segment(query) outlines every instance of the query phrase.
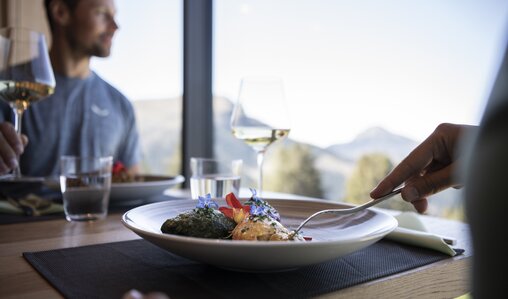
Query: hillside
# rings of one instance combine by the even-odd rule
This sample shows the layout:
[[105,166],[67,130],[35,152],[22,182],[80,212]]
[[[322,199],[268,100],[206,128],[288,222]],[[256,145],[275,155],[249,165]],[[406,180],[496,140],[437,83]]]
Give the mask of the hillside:
[[[322,187],[325,193],[323,198],[331,200],[344,200],[345,184],[348,177],[354,168],[356,160],[366,153],[380,152],[389,156],[395,165],[416,146],[416,142],[408,138],[391,133],[383,128],[376,127],[367,130],[348,143],[334,145],[327,148],[322,148],[308,144],[315,158],[315,166],[321,176]],[[181,112],[182,106],[179,98],[164,100],[150,100],[133,102],[136,111],[144,155],[144,168],[146,172],[155,173],[176,174],[180,172],[179,157],[181,133]],[[233,104],[225,98],[218,97],[214,99],[215,153],[218,158],[241,158],[244,162],[242,186],[256,186],[257,169],[255,152],[248,146],[232,136],[229,122]],[[430,210],[436,212],[446,207],[456,205],[460,194],[455,190],[451,190],[432,197]],[[282,142],[276,143],[267,151],[264,170],[270,171],[271,165],[271,155],[277,148],[291,145],[294,141],[290,137]]]
[[327,150],[335,154],[336,156],[355,161],[359,159],[363,154],[371,152],[377,152],[385,154],[395,163],[401,161],[417,144],[417,142],[406,137],[394,134],[380,127],[373,127],[361,133],[352,141],[348,143],[334,145],[327,148]]

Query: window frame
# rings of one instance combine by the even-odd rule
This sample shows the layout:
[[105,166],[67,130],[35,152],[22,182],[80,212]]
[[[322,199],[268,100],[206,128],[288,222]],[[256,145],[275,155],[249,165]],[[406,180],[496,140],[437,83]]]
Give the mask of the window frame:
[[[190,178],[190,167],[189,162],[191,157],[213,157],[213,131],[212,60],[213,0],[183,0],[183,57],[183,85],[182,154],[182,173],[186,178]],[[185,181],[184,187],[189,187],[189,180]]]

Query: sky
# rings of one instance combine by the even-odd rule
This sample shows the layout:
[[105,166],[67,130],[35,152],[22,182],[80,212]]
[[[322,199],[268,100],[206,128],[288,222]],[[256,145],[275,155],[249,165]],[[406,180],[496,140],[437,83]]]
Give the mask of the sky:
[[[235,102],[242,77],[256,75],[277,76],[283,78],[291,123],[290,138],[324,147],[337,143],[347,142],[366,129],[377,125],[420,142],[441,122],[477,124],[497,70],[508,32],[508,1],[494,0],[416,0],[410,1],[322,0],[214,0],[213,95],[224,96]],[[101,75],[133,100],[173,98],[182,95],[182,4],[180,0],[161,0],[137,1],[117,0],[119,31],[115,38],[111,58],[93,60],[92,67]]]

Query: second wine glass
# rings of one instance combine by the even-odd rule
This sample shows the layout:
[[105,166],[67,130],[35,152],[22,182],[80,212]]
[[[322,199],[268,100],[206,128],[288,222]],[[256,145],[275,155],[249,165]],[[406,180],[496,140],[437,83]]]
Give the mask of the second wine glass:
[[258,194],[261,195],[263,188],[263,173],[262,169],[263,165],[264,155],[268,146],[274,142],[284,138],[289,134],[290,128],[290,121],[285,99],[283,83],[280,78],[264,77],[247,77],[242,79],[238,99],[233,110],[231,118],[231,124],[233,135],[237,138],[242,140],[257,152],[258,178]]
[[[23,113],[31,104],[40,100],[50,95],[54,92],[55,84],[55,80],[49,57],[44,35],[40,33],[22,28],[9,27],[0,29],[0,99],[8,103],[13,111],[13,123],[18,135],[22,132],[21,126]],[[19,166],[14,169],[12,176],[7,179],[18,180],[30,180],[29,176],[22,178]]]

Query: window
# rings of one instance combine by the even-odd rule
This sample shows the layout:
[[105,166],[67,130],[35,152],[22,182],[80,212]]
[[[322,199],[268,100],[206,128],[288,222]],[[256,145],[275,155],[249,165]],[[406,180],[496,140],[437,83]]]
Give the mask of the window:
[[[214,0],[213,5],[213,74],[215,155],[220,157],[243,158],[245,167],[242,187],[256,186],[256,161],[254,151],[231,135],[229,120],[233,103],[236,99],[241,78],[250,75],[267,75],[283,77],[292,121],[290,137],[269,147],[265,163],[265,187],[272,190],[322,197],[330,200],[367,199],[367,192],[381,177],[441,122],[477,124],[498,66],[508,22],[508,2],[499,0],[475,1],[449,0],[392,1],[277,0]],[[145,155],[144,172],[181,173],[181,154],[183,63],[183,0],[154,0],[146,3],[116,1],[120,30],[115,38],[112,56],[104,60],[94,59],[91,67],[131,99],[136,110]],[[43,16],[32,17],[31,13],[42,14],[30,1],[0,0],[8,10],[0,20],[4,24],[29,25]],[[430,213],[460,216],[459,191],[451,190],[435,196],[430,205]],[[192,12],[209,6],[207,0],[185,2]],[[198,106],[193,108],[207,115],[209,109]],[[14,11],[23,11],[24,18],[18,18]],[[201,30],[203,40],[209,31]],[[281,164],[281,156],[288,160]],[[201,83],[199,77],[193,86]]]
[[[249,75],[275,75],[283,78],[292,121],[289,139],[268,149],[265,164],[265,188],[275,190],[314,196],[320,192],[323,197],[332,200],[352,199],[362,202],[368,199],[368,192],[386,172],[428,135],[439,123],[446,122],[477,124],[482,108],[498,66],[508,17],[508,3],[494,0],[480,3],[471,1],[328,1],[215,0],[214,8],[214,96],[217,155],[244,158],[247,176],[242,182],[243,187],[251,186],[255,179],[255,153],[246,146],[232,137],[228,128],[228,115],[236,98],[241,77]],[[435,196],[430,205],[430,213],[452,215],[460,205],[459,192],[452,190]],[[314,169],[319,177],[317,186],[316,179],[302,175],[303,169]],[[405,209],[403,201],[388,201],[392,207]],[[282,157],[286,158],[287,163],[280,163]]]
[[182,0],[155,0],[150,2],[134,1],[116,1],[117,11],[117,22],[120,28],[115,35],[111,56],[105,59],[93,58],[91,67],[101,76],[127,96],[132,102],[135,109],[144,155],[142,167],[144,173],[151,173],[175,175],[180,173],[181,161],[182,93]]

